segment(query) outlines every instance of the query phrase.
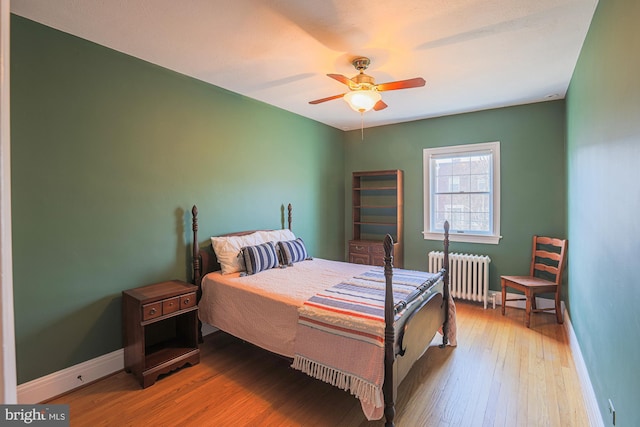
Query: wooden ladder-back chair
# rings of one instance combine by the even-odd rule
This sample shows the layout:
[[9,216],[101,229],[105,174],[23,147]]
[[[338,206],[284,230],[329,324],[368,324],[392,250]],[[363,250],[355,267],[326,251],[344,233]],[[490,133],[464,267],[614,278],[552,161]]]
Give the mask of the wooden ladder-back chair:
[[[526,301],[525,322],[526,328],[530,327],[530,320],[531,312],[537,312],[555,310],[557,323],[563,323],[560,300],[561,296],[561,286],[568,240],[547,237],[533,236],[533,243],[529,276],[501,276],[502,304],[502,315],[505,314],[506,301]],[[542,309],[536,307],[536,295],[555,293],[555,307]],[[506,288],[516,289],[524,293],[524,298],[506,298]]]

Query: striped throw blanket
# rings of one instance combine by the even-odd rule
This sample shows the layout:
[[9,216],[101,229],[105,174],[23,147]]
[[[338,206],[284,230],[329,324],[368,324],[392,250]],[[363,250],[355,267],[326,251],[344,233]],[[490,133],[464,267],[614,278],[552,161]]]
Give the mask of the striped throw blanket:
[[[376,268],[331,287],[307,300],[299,310],[293,367],[311,376],[348,391],[360,399],[365,413],[369,419],[378,419],[382,417],[384,405],[382,387],[384,376],[384,332],[385,280],[383,268]],[[437,279],[437,275],[424,272],[394,269],[393,285],[396,322],[413,304],[423,301],[423,297],[417,298],[417,291],[431,286]]]

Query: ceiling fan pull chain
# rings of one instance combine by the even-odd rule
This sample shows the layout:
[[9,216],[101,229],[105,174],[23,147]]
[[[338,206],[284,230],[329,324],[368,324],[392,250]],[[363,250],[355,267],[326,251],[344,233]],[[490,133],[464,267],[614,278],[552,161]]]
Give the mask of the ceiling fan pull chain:
[[361,112],[361,141],[363,141],[364,140],[363,127],[364,118],[364,114],[365,113]]

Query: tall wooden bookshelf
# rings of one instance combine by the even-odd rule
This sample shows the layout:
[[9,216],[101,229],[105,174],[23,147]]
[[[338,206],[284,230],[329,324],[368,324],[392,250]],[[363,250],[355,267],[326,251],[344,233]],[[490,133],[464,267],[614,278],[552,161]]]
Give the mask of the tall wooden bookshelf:
[[352,172],[352,215],[353,239],[349,241],[349,262],[362,264],[384,266],[384,254],[383,241],[386,234],[390,234],[393,238],[394,244],[394,265],[403,268],[403,170],[383,170],[381,171],[370,171]]

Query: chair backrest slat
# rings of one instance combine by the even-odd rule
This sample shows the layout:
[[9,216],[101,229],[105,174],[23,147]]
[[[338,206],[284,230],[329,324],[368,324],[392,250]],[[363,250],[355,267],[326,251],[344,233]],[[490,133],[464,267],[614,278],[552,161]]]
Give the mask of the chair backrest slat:
[[563,242],[565,242],[565,240],[560,239],[541,236],[538,236],[537,239],[538,244],[545,245],[551,245],[556,247],[560,247],[563,246]]
[[536,257],[539,258],[544,258],[553,260],[557,262],[559,262],[561,258],[561,254],[559,253],[546,251],[544,250],[537,250],[536,253]]
[[[537,276],[535,272],[545,272],[555,276],[551,281],[559,285],[561,284],[564,267],[567,244],[567,240],[541,236],[533,236],[532,256],[530,270],[530,276]],[[550,263],[541,262],[546,260],[551,260]]]
[[558,269],[559,268],[548,265],[540,263],[536,263],[534,267],[535,271],[545,271],[554,275],[558,274]]

